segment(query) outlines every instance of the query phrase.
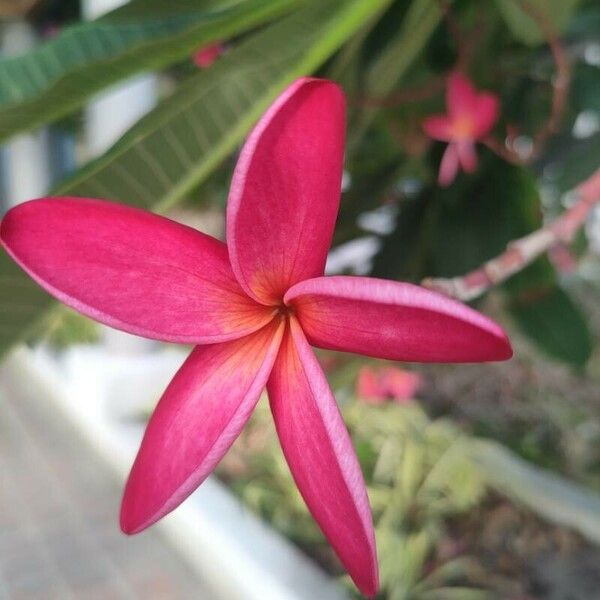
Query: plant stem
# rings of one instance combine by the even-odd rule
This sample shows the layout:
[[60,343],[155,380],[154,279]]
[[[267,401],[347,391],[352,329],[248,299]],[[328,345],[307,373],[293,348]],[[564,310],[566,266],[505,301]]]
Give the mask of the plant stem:
[[480,267],[462,276],[450,278],[429,278],[421,282],[424,286],[454,298],[464,301],[470,301],[482,295],[490,289],[526,267],[540,256],[558,244],[571,242],[575,234],[585,222],[592,209],[600,202],[600,169],[598,169],[590,177],[571,192],[574,197],[574,204],[554,221],[546,226],[524,237],[509,243],[503,253],[485,263]]

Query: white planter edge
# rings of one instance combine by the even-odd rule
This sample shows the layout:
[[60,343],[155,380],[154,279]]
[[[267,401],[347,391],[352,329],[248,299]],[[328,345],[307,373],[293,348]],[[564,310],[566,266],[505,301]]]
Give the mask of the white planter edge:
[[[231,600],[348,600],[344,590],[287,540],[243,506],[224,485],[214,478],[210,478],[176,510],[156,525],[181,555],[214,591],[216,597]],[[55,357],[41,347],[36,351],[21,346],[8,356],[3,367],[3,375],[18,381],[26,380],[29,388],[36,388],[70,420],[124,483],[139,445],[139,428],[119,429],[111,425],[110,420],[96,410],[83,396],[104,392],[102,385],[89,385],[95,380],[91,375],[106,372],[106,361],[127,362],[127,357],[110,355],[99,347],[88,347],[84,362],[89,369],[88,390],[70,384],[63,355]]]

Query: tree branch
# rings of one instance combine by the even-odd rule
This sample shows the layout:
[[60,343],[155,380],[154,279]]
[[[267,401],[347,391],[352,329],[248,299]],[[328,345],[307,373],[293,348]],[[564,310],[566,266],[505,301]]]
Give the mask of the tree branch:
[[509,243],[506,250],[498,256],[484,263],[481,267],[462,276],[451,278],[428,278],[421,283],[426,287],[463,301],[470,301],[480,296],[496,285],[504,281],[524,268],[556,245],[571,242],[575,234],[585,222],[592,209],[600,202],[600,168],[595,173],[571,192],[574,197],[574,204],[552,223],[524,237]]

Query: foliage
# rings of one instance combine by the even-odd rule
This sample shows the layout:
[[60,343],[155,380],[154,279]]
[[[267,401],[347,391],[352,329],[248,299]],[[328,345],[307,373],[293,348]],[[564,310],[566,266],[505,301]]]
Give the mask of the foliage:
[[99,341],[100,335],[98,327],[96,323],[83,317],[70,309],[60,306],[55,310],[50,312],[48,321],[43,328],[43,340],[52,347],[59,349],[64,348],[73,344],[91,344]]
[[[0,137],[68,116],[85,104],[93,93],[139,71],[158,70],[186,61],[189,68],[171,71],[175,90],[102,157],[84,166],[54,189],[56,193],[105,197],[160,211],[198,194],[198,185],[205,184],[202,202],[220,205],[226,180],[219,169],[272,99],[296,76],[313,73],[340,81],[349,96],[349,117],[347,167],[353,182],[345,194],[335,239],[339,242],[351,241],[364,234],[358,216],[386,204],[397,213],[391,234],[375,233],[381,245],[373,274],[418,281],[424,277],[458,275],[498,253],[517,235],[527,234],[560,211],[560,195],[589,175],[597,166],[597,135],[573,137],[573,128],[581,114],[597,114],[598,66],[578,59],[571,66],[571,93],[537,161],[515,167],[488,151],[474,175],[463,175],[447,190],[434,185],[443,145],[427,141],[420,126],[424,118],[442,108],[445,76],[455,67],[467,72],[478,85],[500,95],[502,119],[494,134],[500,141],[511,130],[533,138],[555,111],[556,48],[576,57],[575,48],[592,41],[599,11],[590,1],[495,0],[483,12],[474,0],[443,3],[438,0],[335,0],[325,3],[315,0],[218,0],[162,2],[155,0],[135,0],[95,21],[70,25],[49,41],[25,55],[0,60]],[[586,364],[593,348],[586,318],[549,262],[539,263],[506,285],[501,296],[508,322],[521,329],[545,354],[579,368]],[[0,353],[18,340],[40,334],[53,303],[13,265],[5,254],[0,254]],[[189,57],[199,46],[216,40],[227,41],[230,51],[208,70],[195,74]],[[538,184],[541,178],[550,201],[542,203]]]
[[555,475],[533,466],[515,456],[499,444],[486,440],[472,440],[469,444],[469,452],[478,467],[489,483],[503,493],[524,504],[538,514],[557,523],[574,528],[582,535],[596,544],[600,544],[600,496],[593,492],[579,487]]
[[[487,594],[475,588],[465,589],[464,583],[474,566],[466,555],[443,561],[436,557],[436,546],[444,534],[446,520],[473,508],[481,499],[485,490],[484,480],[465,450],[465,438],[448,422],[443,420],[431,422],[416,404],[399,405],[391,404],[374,408],[366,404],[353,403],[345,407],[344,413],[366,478],[375,521],[383,597],[395,600],[423,600],[444,595],[462,597],[486,598]],[[287,536],[332,567],[320,534],[292,480],[284,460],[277,447],[267,408],[263,403],[224,462],[220,472],[245,502]]]
[[546,15],[549,24],[557,31],[564,29],[580,0],[496,0],[500,11],[510,29],[519,40],[526,44],[535,45],[544,43],[545,39],[543,29],[532,15],[537,11],[543,11],[542,14]]
[[236,35],[270,20],[299,4],[293,0],[252,0],[248,2],[225,0],[206,0],[199,2],[184,0],[169,3],[168,9],[162,0],[137,0],[126,6],[113,11],[95,21],[68,26],[54,38],[23,55],[0,60],[0,79],[4,83],[0,88],[0,139],[8,137],[22,130],[53,121],[81,107],[92,94],[125,77],[140,72],[164,67],[189,57],[195,50],[207,43]]
[[[56,194],[108,198],[160,211],[183,199],[197,185],[206,179],[234,149],[254,122],[283,88],[298,76],[315,69],[367,20],[378,13],[387,1],[354,0],[350,1],[335,0],[324,5],[319,2],[309,2],[302,8],[247,39],[210,69],[193,75],[184,82],[175,93],[139,122],[107,153],[81,169],[55,190]],[[13,343],[38,331],[54,302],[2,252],[0,256],[0,353]],[[284,48],[273,55],[272,48]]]
[[[52,191],[58,194],[104,197],[163,213],[181,202],[222,210],[230,173],[229,159],[270,102],[296,77],[313,74],[339,81],[348,96],[347,169],[350,183],[344,193],[334,241],[339,245],[370,235],[379,243],[370,274],[408,281],[461,275],[502,252],[510,241],[526,235],[560,214],[572,199],[566,193],[598,168],[598,105],[599,66],[590,49],[596,43],[600,11],[594,0],[494,0],[483,8],[478,0],[152,0],[136,0],[93,22],[75,23],[26,55],[0,59],[0,140],[75,115],[96,93],[138,72],[159,71],[168,91],[157,105],[101,157],[81,166]],[[348,400],[343,409],[366,477],[375,518],[380,555],[383,597],[394,600],[485,599],[490,591],[480,588],[473,561],[464,553],[449,557],[438,551],[451,521],[479,507],[491,488],[546,518],[573,528],[596,543],[600,538],[597,496],[522,460],[498,444],[466,435],[447,419],[430,420],[416,404],[368,406],[353,402],[354,362],[332,372],[332,383]],[[524,334],[542,353],[575,369],[585,369],[598,348],[588,323],[590,311],[580,307],[573,281],[582,279],[580,271],[566,276],[544,257],[494,291],[491,303],[503,324]],[[334,571],[335,565],[289,474],[263,405],[224,464],[220,474],[250,506]],[[440,188],[435,181],[445,145],[426,139],[421,124],[426,117],[443,110],[445,79],[454,68],[465,71],[479,87],[500,96],[501,119],[491,137],[498,143],[478,148],[480,160],[475,174],[462,173],[450,187]],[[97,332],[80,317],[63,311],[0,251],[0,354],[24,339],[48,339],[55,345],[94,340]],[[507,158],[506,148],[528,147],[557,112],[557,52],[568,57],[571,83],[550,135],[531,159]],[[194,71],[190,57],[197,48],[214,41],[226,42],[228,52],[208,70]],[[577,239],[577,258],[595,264],[592,234]],[[387,215],[386,231],[366,225],[365,215]],[[582,115],[591,118],[591,130],[581,132]],[[521,451],[528,439],[519,431],[515,446]],[[597,287],[600,276],[587,273]]]
[[[443,535],[445,521],[474,507],[481,499],[485,490],[484,481],[471,462],[465,450],[465,440],[452,424],[443,420],[430,422],[417,405],[396,406],[391,404],[374,411],[363,404],[356,403],[348,407],[344,414],[359,448],[368,449],[373,468],[367,471],[369,493],[375,518],[380,562],[382,588],[391,600],[418,600],[436,596],[440,587],[451,591],[451,583],[466,578],[470,563],[464,556],[441,564],[436,564],[435,553],[436,544]],[[464,590],[464,597],[483,598],[488,597],[482,590]],[[456,595],[460,593],[461,588],[454,589]]]
[[[492,597],[494,590],[480,587],[485,578],[476,562],[464,548],[448,556],[439,551],[447,537],[448,524],[480,506],[491,490],[509,497],[545,519],[574,528],[594,542],[600,542],[599,496],[521,459],[498,443],[464,434],[451,421],[444,419],[430,420],[417,403],[370,405],[351,399],[344,405],[343,410],[365,477],[375,522],[383,600],[426,600],[432,598],[486,599]],[[291,477],[277,443],[266,401],[261,405],[217,472],[249,506],[279,530],[332,570],[336,570],[335,564]]]

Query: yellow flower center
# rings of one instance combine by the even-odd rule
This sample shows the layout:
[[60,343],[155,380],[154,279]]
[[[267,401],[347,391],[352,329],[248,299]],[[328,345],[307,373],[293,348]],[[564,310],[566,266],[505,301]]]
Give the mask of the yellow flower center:
[[457,118],[453,121],[452,126],[452,131],[455,138],[462,139],[471,139],[473,135],[474,128],[473,119],[466,115]]

